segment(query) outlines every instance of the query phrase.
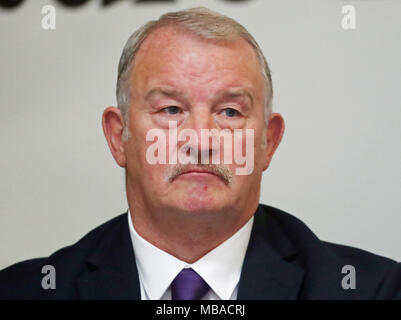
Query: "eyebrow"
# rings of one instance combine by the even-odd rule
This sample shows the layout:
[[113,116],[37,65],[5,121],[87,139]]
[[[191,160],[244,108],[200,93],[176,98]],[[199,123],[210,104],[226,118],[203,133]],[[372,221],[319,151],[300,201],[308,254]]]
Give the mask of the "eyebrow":
[[253,95],[246,89],[242,88],[236,89],[238,88],[231,88],[226,90],[225,90],[220,94],[219,95],[219,99],[229,98],[246,97],[250,100],[252,106],[254,101]]
[[147,101],[152,97],[158,94],[161,95],[167,96],[171,98],[175,98],[183,95],[182,92],[173,88],[161,87],[157,87],[153,88],[146,93],[145,97],[145,101]]
[[[244,88],[229,88],[218,94],[214,100],[220,100],[230,98],[238,98],[245,97],[249,99],[252,106],[254,101],[253,96],[250,91]],[[154,96],[160,94],[172,98],[183,97],[184,95],[182,91],[173,88],[165,87],[155,87],[150,90],[146,93],[145,98],[146,102]]]

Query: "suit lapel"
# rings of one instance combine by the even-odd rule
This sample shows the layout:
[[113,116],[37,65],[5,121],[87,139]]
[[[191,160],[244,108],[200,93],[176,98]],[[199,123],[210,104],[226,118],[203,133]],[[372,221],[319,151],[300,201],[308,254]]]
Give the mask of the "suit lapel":
[[296,255],[296,249],[285,235],[277,221],[259,206],[256,212],[252,231],[243,266],[240,280],[237,298],[238,300],[245,299],[265,300],[282,299],[297,299],[304,276],[304,272],[302,268],[287,261]]
[[[281,299],[297,299],[304,275],[303,269],[289,262],[290,258],[296,255],[296,250],[290,241],[285,235],[276,220],[259,206],[257,210],[249,243],[242,270],[237,297],[239,300],[256,299],[260,300]],[[81,299],[122,299],[137,300],[141,299],[139,279],[131,239],[129,233],[127,212],[116,223],[111,229],[105,231],[99,244],[93,253],[87,260],[87,268],[77,281],[77,287]]]
[[128,220],[127,213],[121,216],[121,217],[111,230],[106,230],[99,245],[91,256],[87,260],[87,269],[77,281],[77,286],[81,299],[136,299],[140,299],[140,288],[139,281],[131,239],[129,233]]

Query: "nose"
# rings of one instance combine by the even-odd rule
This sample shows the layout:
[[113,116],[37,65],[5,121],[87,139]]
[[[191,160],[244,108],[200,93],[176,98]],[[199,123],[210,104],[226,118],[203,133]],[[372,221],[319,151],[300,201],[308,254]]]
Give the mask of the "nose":
[[208,106],[204,105],[198,105],[193,108],[189,115],[183,128],[184,129],[190,129],[186,133],[191,132],[191,139],[181,142],[181,146],[185,144],[185,148],[183,150],[188,156],[191,152],[197,155],[196,163],[212,163],[212,157],[218,154],[219,141],[215,139],[213,131],[217,131],[218,127]]
[[189,116],[188,121],[188,127],[190,128],[199,134],[200,134],[201,130],[204,129],[209,129],[217,128],[211,111],[207,106],[200,106],[193,108],[193,109]]

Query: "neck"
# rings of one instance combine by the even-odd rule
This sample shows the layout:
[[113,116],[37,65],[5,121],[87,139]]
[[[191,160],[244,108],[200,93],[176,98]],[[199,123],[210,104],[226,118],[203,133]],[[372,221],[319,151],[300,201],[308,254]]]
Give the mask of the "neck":
[[155,211],[142,210],[143,206],[136,206],[137,201],[128,201],[129,205],[131,218],[136,232],[144,239],[160,249],[187,263],[193,263],[198,260],[237,232],[240,228],[246,224],[253,215],[256,210],[257,205],[247,212],[237,212],[233,209],[228,212],[221,212],[209,213],[204,215],[170,211],[167,210]]

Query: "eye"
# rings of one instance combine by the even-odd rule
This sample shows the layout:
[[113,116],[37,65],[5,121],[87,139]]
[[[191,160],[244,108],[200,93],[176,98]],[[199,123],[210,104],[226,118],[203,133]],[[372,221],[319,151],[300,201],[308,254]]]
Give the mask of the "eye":
[[240,113],[236,110],[232,108],[226,108],[222,110],[223,114],[224,112],[227,117],[235,117],[240,115]]
[[170,115],[174,115],[179,113],[181,111],[179,107],[175,106],[169,106],[167,107],[166,107],[162,109],[161,110],[161,111]]

